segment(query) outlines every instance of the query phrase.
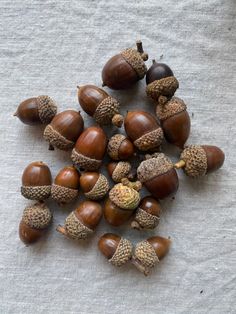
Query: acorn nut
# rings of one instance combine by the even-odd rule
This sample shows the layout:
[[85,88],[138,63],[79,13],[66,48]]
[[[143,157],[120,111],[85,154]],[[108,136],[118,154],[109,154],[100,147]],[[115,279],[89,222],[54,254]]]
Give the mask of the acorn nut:
[[129,178],[127,179],[132,180],[134,179],[136,174],[132,171],[131,163],[123,161],[118,161],[120,162],[112,162],[108,163],[107,168],[108,173],[114,182],[119,183],[120,183],[123,178]]
[[87,198],[93,200],[100,200],[105,197],[109,189],[109,183],[107,179],[103,174],[96,172],[83,172],[80,178],[80,185],[82,190]]
[[134,146],[133,144],[128,138],[121,134],[115,134],[115,135],[111,137],[108,143],[107,152],[110,157],[114,160],[126,160],[128,159],[134,155]]

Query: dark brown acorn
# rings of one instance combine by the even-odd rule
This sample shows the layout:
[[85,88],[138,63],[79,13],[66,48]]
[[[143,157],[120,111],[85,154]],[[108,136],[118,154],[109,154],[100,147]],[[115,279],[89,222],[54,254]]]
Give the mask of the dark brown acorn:
[[179,169],[180,168],[184,169],[185,174],[191,177],[198,177],[203,176],[209,173],[217,170],[222,167],[225,157],[224,152],[219,148],[215,146],[207,145],[192,145],[187,147],[182,151],[179,162],[175,164],[175,168]]
[[82,190],[87,198],[93,200],[100,200],[105,197],[109,189],[109,183],[107,179],[103,174],[96,172],[83,172],[80,178],[80,185]]
[[123,116],[119,112],[119,108],[120,106],[117,100],[107,94],[104,90],[93,85],[85,85],[78,88],[78,99],[81,106],[84,111],[89,115],[93,117],[98,124],[102,125],[113,124],[118,127],[121,127],[123,123]]
[[45,140],[49,142],[50,146],[50,149],[57,148],[63,150],[67,150],[71,149],[82,132],[84,127],[84,122],[79,112],[72,110],[66,110],[56,115],[48,126],[45,128],[44,135]]
[[122,161],[118,161],[120,162],[112,162],[108,163],[107,168],[108,173],[114,182],[119,183],[123,178],[127,178],[130,180],[134,180],[136,176],[136,175],[132,170],[131,164],[128,162]]
[[134,155],[134,146],[133,144],[128,138],[121,134],[115,134],[115,135],[111,137],[108,143],[107,151],[109,156],[114,160],[126,160],[130,158]]
[[144,53],[141,41],[136,41],[137,48],[135,49],[130,48],[125,50],[109,59],[102,70],[102,74],[103,86],[107,86],[112,89],[117,90],[123,89],[127,89],[140,80],[144,77],[147,71],[146,66],[144,62],[148,59],[148,54]]
[[27,99],[20,103],[14,116],[17,116],[24,124],[31,125],[42,124],[46,124],[50,123],[54,116],[56,115],[57,111],[57,106],[55,102],[48,96],[42,95],[44,96],[40,96]]

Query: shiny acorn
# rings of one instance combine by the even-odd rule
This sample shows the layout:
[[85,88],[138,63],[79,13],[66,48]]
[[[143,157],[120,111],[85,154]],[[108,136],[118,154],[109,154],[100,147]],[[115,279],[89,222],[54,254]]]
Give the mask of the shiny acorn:
[[83,172],[80,178],[80,185],[83,192],[84,192],[85,197],[92,200],[100,200],[105,197],[109,189],[109,183],[107,179],[103,174],[96,172]]
[[120,161],[118,162],[112,162],[108,163],[107,168],[108,173],[114,182],[119,183],[124,178],[129,178],[127,179],[132,180],[134,179],[136,175],[132,170],[131,164],[129,162],[125,161]]
[[134,155],[134,146],[132,142],[125,136],[121,134],[115,134],[115,135],[111,137],[108,143],[107,150],[107,152],[110,157],[111,158],[116,161],[121,160],[126,160],[130,158]]

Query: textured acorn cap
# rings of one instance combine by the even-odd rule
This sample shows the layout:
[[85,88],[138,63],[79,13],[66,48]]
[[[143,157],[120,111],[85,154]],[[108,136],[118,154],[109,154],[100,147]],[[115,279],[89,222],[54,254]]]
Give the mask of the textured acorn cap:
[[131,170],[131,164],[129,162],[125,162],[122,161],[118,162],[112,174],[112,178],[114,182],[118,183],[121,182],[122,179],[128,177],[129,174]]
[[132,245],[130,241],[126,239],[122,238],[121,238],[117,248],[114,254],[110,260],[108,261],[111,263],[115,266],[121,266],[127,262],[131,258],[132,254]]
[[46,185],[44,186],[21,186],[21,194],[26,198],[32,200],[43,200],[48,199],[51,193],[51,185]]
[[102,160],[93,159],[83,155],[77,152],[75,148],[72,151],[72,153],[71,158],[74,164],[79,167],[84,169],[85,170],[91,170],[89,171],[97,170],[101,167],[102,163]]
[[152,131],[145,134],[136,140],[135,139],[134,144],[139,150],[143,151],[147,151],[151,149],[156,148],[160,146],[163,140],[164,136],[163,132],[160,126],[158,128]]
[[186,147],[182,152],[180,158],[182,160],[185,162],[184,168],[183,169],[186,174],[191,177],[196,177],[203,176],[206,174],[207,170],[207,156],[205,150],[199,145],[193,145]]
[[76,216],[74,212],[73,210],[73,212],[69,214],[65,221],[65,227],[67,235],[71,238],[76,240],[83,239],[87,238],[89,235],[93,233],[93,230],[84,225],[83,224]]
[[74,200],[78,195],[78,190],[62,186],[56,185],[58,184],[53,184],[51,190],[51,198],[59,204],[65,204],[70,202]]
[[145,76],[145,75],[147,71],[147,68],[143,60],[141,55],[137,50],[132,48],[128,48],[121,52],[122,57],[126,60],[126,61],[135,71],[140,80],[141,79]]
[[149,269],[154,267],[157,262],[159,262],[159,260],[156,254],[154,249],[150,243],[148,241],[144,240],[136,245],[134,252],[134,259],[139,261],[146,269],[146,275],[149,271]]
[[157,105],[156,109],[156,113],[158,117],[161,121],[163,121],[177,114],[186,110],[186,105],[182,99],[175,97],[172,98],[172,99],[163,105]]
[[34,204],[29,206],[25,208],[23,214],[22,219],[25,224],[34,229],[43,229],[47,228],[50,224],[52,220],[52,214],[48,207],[43,203],[36,203]]
[[74,145],[75,143],[67,139],[58,132],[49,124],[50,125],[47,125],[44,131],[44,139],[49,142],[52,146],[57,148],[61,150],[67,150],[71,149]]
[[103,174],[99,174],[98,180],[97,181],[91,191],[90,191],[84,194],[88,199],[95,200],[99,200],[103,198],[105,196],[109,189],[109,183],[107,179]]
[[38,109],[39,117],[41,121],[43,124],[47,124],[50,123],[54,116],[56,115],[57,111],[57,106],[55,102],[48,96],[43,95],[37,97],[38,105]]
[[159,97],[162,96],[166,96],[170,97],[174,95],[175,92],[179,86],[179,82],[178,81],[174,76],[170,76],[159,80],[156,80],[151,83],[147,85],[146,90],[147,95],[153,99],[157,101],[158,101]]
[[120,134],[115,134],[115,135],[111,137],[108,143],[107,150],[108,155],[114,160],[119,160],[119,148],[121,144],[126,138],[124,135]]
[[134,222],[131,223],[131,227],[137,229],[154,229],[159,223],[160,217],[152,215],[141,208],[139,207],[136,212]]

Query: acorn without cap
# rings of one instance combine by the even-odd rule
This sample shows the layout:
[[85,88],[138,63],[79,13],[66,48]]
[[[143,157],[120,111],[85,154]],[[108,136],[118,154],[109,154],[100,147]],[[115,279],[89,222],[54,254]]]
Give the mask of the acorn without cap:
[[42,200],[46,199],[50,196],[51,192],[51,188],[52,180],[51,173],[49,167],[44,163],[40,161],[37,161],[30,163],[25,169],[22,176],[22,180],[21,193],[25,198],[33,200]]
[[80,185],[82,190],[87,198],[93,200],[100,200],[105,197],[109,189],[109,183],[107,179],[103,174],[96,172],[83,172],[80,178]]
[[115,135],[111,137],[108,143],[107,152],[111,159],[112,158],[114,160],[126,160],[128,159],[134,155],[134,146],[133,144],[128,138],[121,134],[115,134]]
[[14,116],[17,116],[24,124],[31,125],[42,124],[46,124],[50,123],[54,116],[56,115],[57,111],[57,106],[55,102],[48,96],[44,95],[40,96],[27,99],[20,103]]
[[187,147],[182,151],[179,162],[174,165],[177,169],[181,168],[184,170],[185,174],[191,177],[198,177],[203,176],[218,169],[223,165],[225,157],[224,153],[219,147],[208,145],[192,145]]
[[119,113],[119,109],[120,105],[116,99],[108,95],[104,90],[93,85],[85,85],[78,88],[78,99],[81,106],[84,111],[89,115],[93,117],[98,124],[102,125],[113,124],[118,127],[121,127],[123,123],[123,116]]
[[135,173],[133,173],[131,165],[129,162],[121,161],[117,162],[112,162],[108,163],[107,168],[108,173],[114,182],[119,183],[124,178],[128,178],[129,180],[133,180],[135,177]]
[[115,90],[126,89],[130,87],[145,76],[147,70],[146,66],[144,62],[148,59],[148,54],[144,53],[141,41],[136,41],[137,49],[130,48],[125,50],[109,59],[105,65],[102,71],[102,75],[103,85]]
[[78,192],[80,179],[80,175],[76,168],[72,166],[67,166],[60,170],[55,179],[53,185],[52,183],[51,195],[52,199],[56,201],[58,204],[63,205],[68,203],[72,201],[78,196]]
[[83,119],[80,114],[80,113],[74,110],[66,110],[56,115],[51,122],[44,130],[44,136],[45,140],[49,142],[50,146],[50,149],[57,148],[63,150],[67,150],[71,149],[74,145],[77,139],[82,132],[84,127],[84,123]]
[[87,200],[80,203],[78,207],[66,218],[64,227],[60,225],[57,227],[57,231],[70,238],[75,240],[84,239],[93,233],[95,229],[99,223],[102,217],[102,208],[100,204],[96,202]]

